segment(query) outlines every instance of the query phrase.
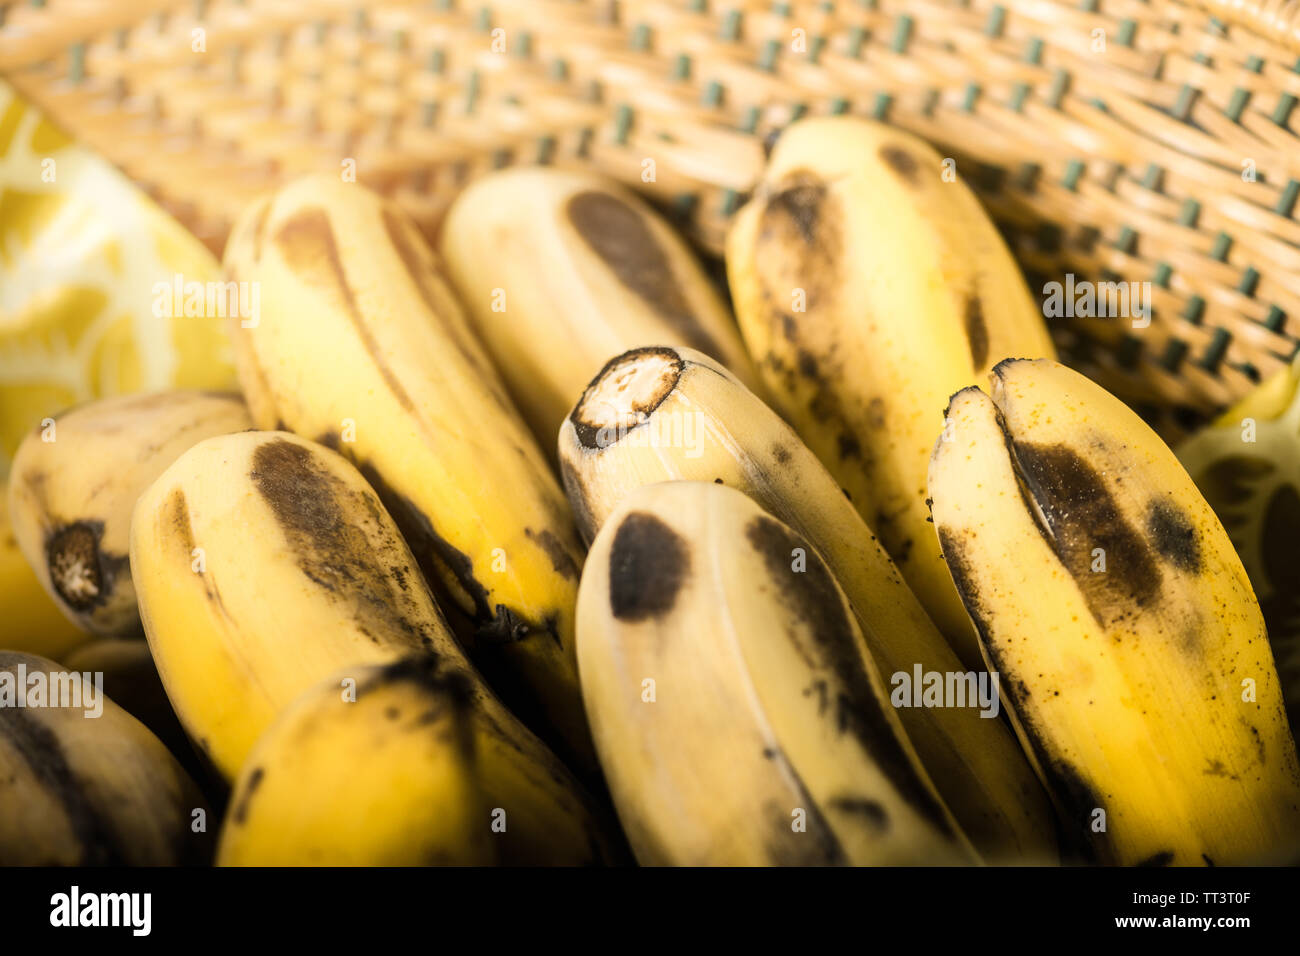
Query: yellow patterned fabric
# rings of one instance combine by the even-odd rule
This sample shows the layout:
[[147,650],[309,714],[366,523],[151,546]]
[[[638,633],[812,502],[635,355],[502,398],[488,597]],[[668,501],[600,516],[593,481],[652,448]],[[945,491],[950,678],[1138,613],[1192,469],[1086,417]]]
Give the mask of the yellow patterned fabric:
[[235,386],[233,368],[224,321],[214,314],[186,315],[156,291],[176,281],[206,283],[220,278],[220,266],[207,248],[154,204],[112,166],[76,144],[0,80],[0,477],[7,473],[10,459],[23,435],[63,409],[99,396],[180,386],[223,388]]

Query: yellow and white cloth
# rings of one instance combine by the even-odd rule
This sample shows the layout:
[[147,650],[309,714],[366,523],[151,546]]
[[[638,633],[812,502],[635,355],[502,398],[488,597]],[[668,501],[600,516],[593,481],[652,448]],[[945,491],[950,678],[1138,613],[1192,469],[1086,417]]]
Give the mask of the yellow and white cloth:
[[0,80],[0,479],[6,472],[21,437],[57,412],[99,396],[180,386],[211,388],[234,387],[234,376],[226,330],[218,317],[171,314],[155,307],[155,288],[160,282],[172,286],[178,273],[185,282],[208,282],[220,278],[220,264],[204,245],[154,204],[114,167],[74,142]]

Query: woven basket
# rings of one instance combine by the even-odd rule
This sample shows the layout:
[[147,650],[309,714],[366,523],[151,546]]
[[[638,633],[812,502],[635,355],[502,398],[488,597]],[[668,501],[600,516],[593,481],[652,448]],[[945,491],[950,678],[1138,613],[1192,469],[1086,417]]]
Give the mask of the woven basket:
[[[920,134],[952,158],[1002,226],[1035,291],[1071,272],[1079,280],[1152,282],[1153,322],[1143,330],[1122,319],[1059,319],[1052,324],[1066,359],[1144,412],[1170,439],[1240,396],[1295,354],[1300,328],[1300,160],[1294,107],[1300,95],[1300,0],[1093,0],[757,2],[750,0],[525,0],[350,3],[325,0],[47,0],[0,2],[0,72],[53,119],[116,164],[219,252],[232,217],[250,196],[297,173],[354,165],[358,179],[397,198],[431,234],[456,189],[482,171],[505,164],[541,162],[592,167],[650,194],[709,252],[718,253],[728,220],[756,181],[773,135],[799,115],[844,112],[876,116]],[[646,158],[655,160],[655,182],[642,182]]]

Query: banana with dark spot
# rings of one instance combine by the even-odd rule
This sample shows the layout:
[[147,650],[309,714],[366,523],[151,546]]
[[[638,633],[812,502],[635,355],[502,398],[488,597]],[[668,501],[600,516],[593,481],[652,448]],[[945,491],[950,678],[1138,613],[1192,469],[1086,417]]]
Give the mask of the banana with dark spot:
[[642,865],[952,864],[977,859],[903,733],[847,601],[814,548],[740,492],[712,483],[677,481],[636,488],[610,515],[592,545],[580,588],[578,655],[584,698],[603,766],[626,834]]
[[258,427],[287,430],[334,447],[361,469],[393,516],[468,645],[479,668],[512,708],[584,771],[596,771],[581,705],[573,647],[573,612],[583,552],[560,486],[440,272],[440,264],[407,215],[365,188],[329,176],[296,180],[244,212],[225,251],[225,265],[236,279],[260,283],[260,314],[256,322],[231,322],[240,379]]
[[185,729],[228,780],[235,781],[258,740],[301,694],[337,672],[352,668],[358,683],[365,668],[387,665],[416,653],[433,658],[441,675],[457,675],[471,685],[476,752],[490,806],[503,809],[509,819],[498,845],[505,863],[585,864],[612,859],[600,810],[556,756],[513,716],[479,677],[455,641],[394,522],[356,467],[325,447],[284,432],[247,432],[204,441],[183,455],[140,496],[133,521],[130,552],[143,622],[163,684]]
[[127,552],[131,515],[137,496],[180,454],[202,439],[253,427],[247,410],[239,395],[215,392],[172,391],[101,399],[53,417],[53,422],[30,433],[18,448],[9,481],[8,506],[14,536],[41,583],[67,617],[86,632],[105,637],[139,637],[140,627]]
[[915,593],[968,667],[979,667],[979,646],[944,566],[925,505],[926,470],[934,438],[944,427],[940,412],[951,393],[976,382],[1001,358],[1055,356],[1042,316],[1003,241],[956,169],[925,143],[902,131],[859,118],[829,117],[795,122],[778,140],[754,199],[739,212],[728,232],[726,256],[729,281],[742,333],[779,410],[821,459],[877,534]]
[[[217,860],[219,865],[290,866],[367,866],[490,865],[497,862],[497,844],[475,743],[472,685],[461,673],[444,672],[434,656],[420,655],[391,664],[346,670],[303,693],[259,739],[238,780],[222,830]],[[356,681],[355,695],[344,694],[340,688],[344,678]]]
[[1119,864],[1222,865],[1294,861],[1300,854],[1300,764],[1287,720],[1263,619],[1242,565],[1218,520],[1174,455],[1133,411],[1084,376],[1045,359],[996,365],[989,394],[971,386],[952,396],[950,432],[936,444],[928,480],[934,519],[950,573],[980,636],[990,669],[998,670],[1011,717],[1061,815],[1063,831],[1086,859]]
[[[687,348],[639,348],[611,360],[586,390],[561,430],[559,449],[563,478],[584,534],[590,539],[635,487],[667,480],[717,481],[745,493],[811,543],[822,556],[852,604],[871,655],[883,676],[912,675],[917,664],[927,673],[950,674],[965,670],[874,536],[824,467],[785,422],[716,362]],[[899,708],[901,723],[953,815],[982,856],[990,862],[1056,862],[1057,856],[1050,804],[1010,729],[1000,720],[983,717],[973,707]]]
[[[215,825],[196,786],[166,748],[146,727],[93,687],[93,683],[46,658],[0,650],[0,866],[105,866],[201,864],[210,861]],[[20,687],[24,705],[17,703]]]
[[726,365],[752,389],[760,384],[729,310],[685,241],[649,206],[618,184],[591,173],[542,167],[518,167],[491,173],[468,186],[452,205],[440,229],[439,250],[482,339],[542,446],[553,451],[556,431],[589,380],[610,356],[640,345],[682,345],[702,351]]

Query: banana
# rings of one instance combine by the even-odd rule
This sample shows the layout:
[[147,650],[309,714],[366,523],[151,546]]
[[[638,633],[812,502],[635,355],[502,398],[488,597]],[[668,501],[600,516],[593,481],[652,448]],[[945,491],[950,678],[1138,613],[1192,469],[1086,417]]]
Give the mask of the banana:
[[0,481],[0,612],[4,617],[4,635],[0,642],[0,649],[25,652],[56,659],[71,649],[88,640],[90,636],[67,619],[46,592],[40,580],[22,553],[8,517],[7,485]]
[[660,344],[691,346],[719,360],[754,390],[761,386],[727,307],[688,246],[656,212],[629,191],[598,175],[543,167],[515,167],[486,175],[461,192],[450,208],[440,230],[439,251],[482,340],[542,447],[553,451],[557,430],[586,384],[610,356],[637,346]]
[[172,708],[153,661],[148,642],[142,638],[106,639],[91,640],[64,655],[59,661],[70,671],[103,674],[104,690],[106,694],[159,738],[196,779],[201,780],[190,743]]
[[812,546],[740,492],[707,482],[668,482],[632,490],[595,538],[580,588],[578,655],[584,697],[599,754],[622,822],[639,862],[646,865],[917,864],[972,862],[975,857],[904,735],[842,592]]
[[501,704],[470,666],[447,627],[399,531],[362,475],[339,454],[288,433],[247,432],[203,441],[182,456],[141,495],[133,519],[130,552],[144,626],[163,684],[185,729],[228,780],[234,780],[261,736],[298,696],[337,671],[389,664],[416,652],[435,656],[447,673],[462,674],[473,686],[476,748],[491,806],[507,811],[508,830],[500,845],[503,860],[513,863],[589,863],[609,857],[598,809],[559,760]]
[[[279,717],[253,750],[237,784],[221,834],[217,860],[219,865],[296,866],[310,865],[349,866],[488,865],[496,862],[490,812],[478,768],[473,728],[473,689],[462,673],[443,673],[433,655],[421,655],[389,664],[346,671],[307,691]],[[339,691],[344,678],[356,680],[354,698]]]
[[1008,250],[969,189],[961,181],[945,182],[943,160],[928,145],[904,132],[856,118],[828,117],[793,123],[778,140],[756,197],[740,211],[729,230],[726,245],[727,272],[742,333],[780,412],[835,476],[897,564],[905,579],[968,667],[979,667],[979,645],[942,561],[924,501],[929,452],[943,423],[937,414],[953,391],[976,382],[1003,356],[1055,357],[1045,325]]
[[[678,479],[718,482],[744,492],[816,548],[847,595],[876,666],[883,675],[912,674],[917,664],[926,672],[953,673],[964,670],[891,561],[825,468],[785,423],[718,363],[690,349],[640,348],[613,359],[592,382],[561,429],[559,451],[563,478],[584,535],[590,539],[632,490],[642,485]],[[959,824],[987,861],[1051,861],[1056,857],[1051,808],[1014,736],[1001,721],[981,718],[975,708],[909,708],[898,710],[903,727]]]
[[24,439],[16,454],[8,488],[8,508],[15,538],[44,588],[68,618],[86,632],[105,637],[139,637],[140,625],[126,552],[132,508],[138,495],[181,453],[203,438],[249,428],[253,425],[239,396],[221,392],[175,391],[97,400],[50,419]]
[[1206,427],[1176,448],[1179,459],[1222,522],[1245,568],[1264,615],[1293,735],[1300,735],[1300,567],[1295,559],[1295,543],[1300,537],[1300,359],[1295,360]]
[[999,672],[1018,731],[1085,858],[1120,864],[1223,865],[1293,861],[1300,852],[1300,766],[1287,722],[1262,617],[1243,567],[1217,519],[1171,451],[1132,411],[1091,381],[1051,361],[1004,361],[993,369],[990,395],[970,386],[955,395],[948,410],[952,427],[937,443],[929,475],[934,520],[947,564],[979,633],[991,669]]
[[447,611],[458,608],[471,616],[478,633],[468,638],[476,664],[512,707],[584,771],[595,771],[594,758],[582,711],[573,652],[573,612],[582,552],[562,490],[442,277],[434,256],[403,212],[360,187],[323,176],[296,181],[246,211],[226,250],[226,265],[235,278],[260,283],[260,316],[255,327],[232,326],[240,378],[258,427],[287,430],[336,448],[362,470],[396,520]]
[[[49,659],[0,650],[0,865],[165,865],[205,863],[211,856],[211,839],[206,829],[207,809],[196,787],[165,747],[145,727],[102,694],[94,701],[94,687]],[[90,712],[102,706],[97,717]]]

